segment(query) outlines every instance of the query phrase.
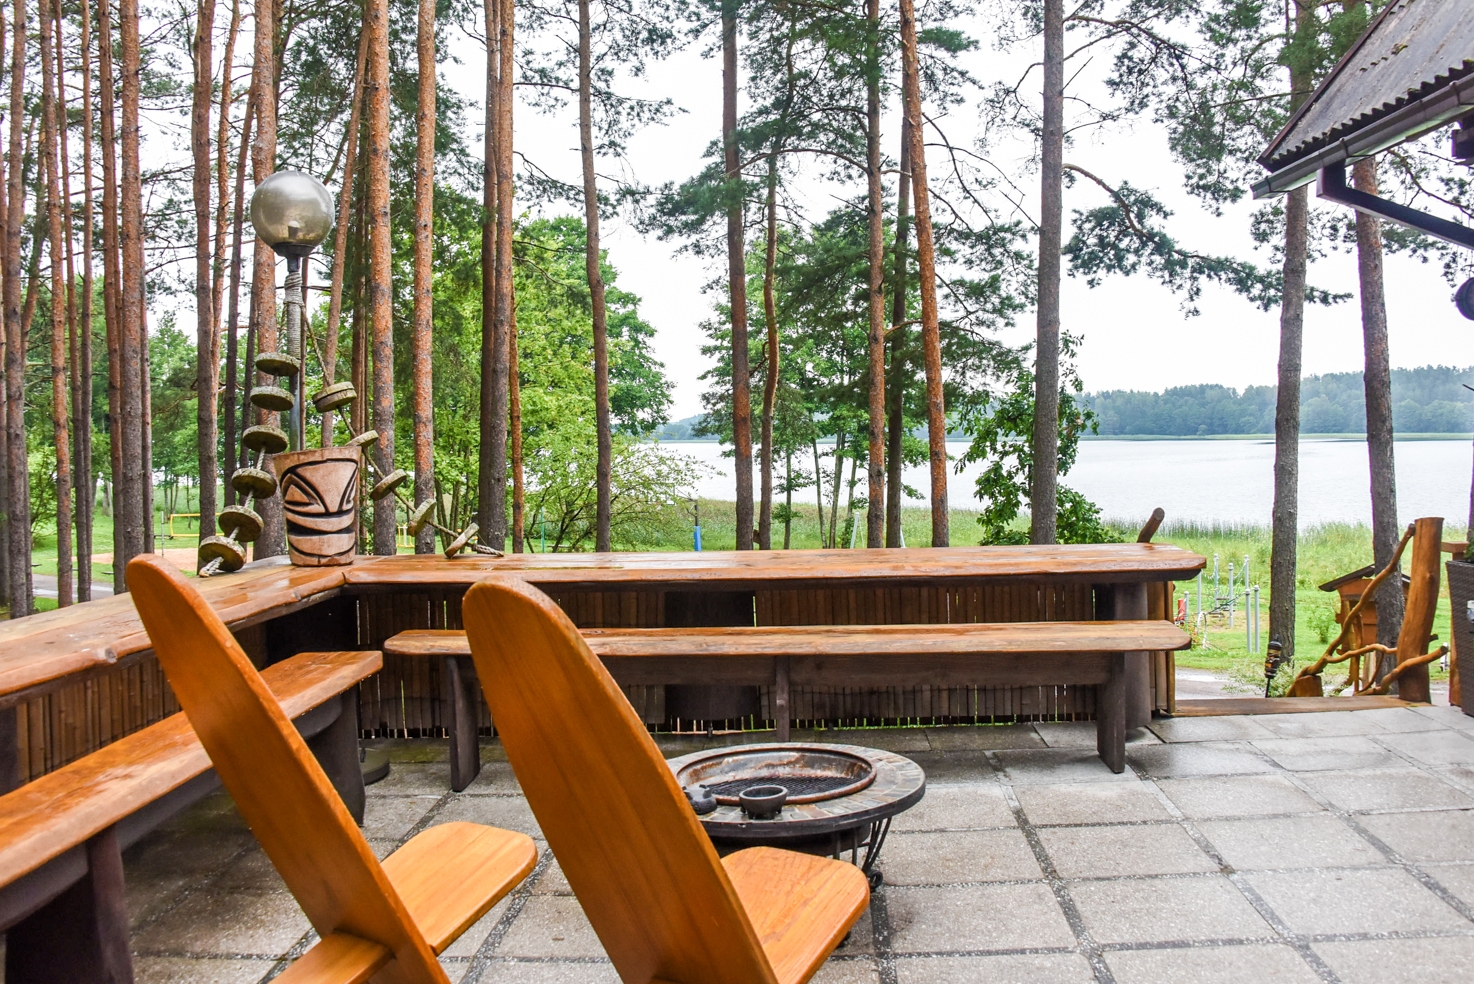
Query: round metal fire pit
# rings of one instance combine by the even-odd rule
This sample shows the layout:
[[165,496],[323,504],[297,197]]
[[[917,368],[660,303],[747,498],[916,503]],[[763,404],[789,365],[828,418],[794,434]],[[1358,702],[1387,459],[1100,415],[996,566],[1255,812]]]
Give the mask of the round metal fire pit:
[[[925,774],[919,765],[900,755],[882,750],[842,744],[789,743],[729,747],[695,753],[668,760],[678,782],[684,788],[704,787],[716,797],[716,809],[697,818],[720,851],[767,845],[838,857],[848,854],[877,887],[881,880],[876,864],[892,818],[920,801],[925,792]],[[781,786],[789,792],[783,806],[771,820],[752,817],[739,804],[739,795],[757,786]]]

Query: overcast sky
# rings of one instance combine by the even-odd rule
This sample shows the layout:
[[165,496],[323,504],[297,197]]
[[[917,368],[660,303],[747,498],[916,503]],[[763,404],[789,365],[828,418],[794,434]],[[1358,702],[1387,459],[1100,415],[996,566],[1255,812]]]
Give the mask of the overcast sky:
[[[1078,366],[1086,389],[1157,389],[1193,383],[1219,383],[1237,388],[1274,382],[1278,357],[1278,310],[1265,312],[1224,290],[1209,288],[1199,303],[1200,317],[1184,316],[1180,297],[1143,277],[1110,280],[1092,291],[1080,280],[1066,277],[1062,297],[1064,328],[1083,337]],[[657,329],[656,350],[675,385],[674,420],[700,411],[701,373],[709,365],[698,350],[704,339],[696,325],[710,313],[715,297],[701,290],[719,272],[715,264],[678,253],[678,245],[644,235],[629,222],[615,217],[605,222],[602,235],[621,287],[640,296],[642,315]],[[1247,229],[1253,204],[1247,201],[1215,218],[1184,193],[1161,132],[1148,120],[1077,141],[1065,156],[1114,184],[1124,180],[1152,191],[1176,213],[1169,228],[1185,248],[1271,262],[1268,253],[1254,254]],[[629,143],[638,178],[650,184],[681,180],[699,171],[707,144],[720,134],[721,66],[694,47],[650,68],[644,80],[620,82],[622,92],[672,99],[682,111],[667,125],[648,128]],[[1389,256],[1386,275],[1393,366],[1471,363],[1471,323],[1458,316],[1439,267]],[[1356,297],[1344,304],[1307,310],[1304,356],[1305,374],[1360,370],[1363,356]],[[573,107],[553,118],[519,104],[515,123],[517,148],[547,170],[578,183],[577,119]],[[479,147],[484,54],[481,44],[455,33],[446,48],[460,63],[445,66],[445,78],[473,104],[470,135]],[[1016,78],[1030,59],[1022,53],[1001,53],[986,46],[963,57],[968,68],[980,79]],[[1336,291],[1356,291],[1355,254],[1337,253],[1311,267],[1311,282]],[[798,185],[800,201],[816,219],[835,207],[834,189],[815,179]],[[1024,146],[997,157],[1031,193],[1028,207],[1037,215],[1037,172],[1028,171]],[[1065,192],[1066,213],[1107,203],[1101,190],[1082,182]],[[944,123],[953,142],[960,142],[978,129],[975,108],[955,109]],[[1032,311],[1002,337],[1019,343],[1034,337]],[[899,127],[893,111],[887,118],[883,140],[888,153],[895,154]]]

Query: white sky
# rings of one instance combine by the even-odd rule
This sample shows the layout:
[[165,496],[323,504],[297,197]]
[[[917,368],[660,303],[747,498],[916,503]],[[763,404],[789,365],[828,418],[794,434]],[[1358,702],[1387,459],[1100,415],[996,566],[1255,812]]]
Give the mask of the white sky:
[[[1064,327],[1083,337],[1078,366],[1087,390],[1126,388],[1152,390],[1193,383],[1219,383],[1237,388],[1274,382],[1278,357],[1278,309],[1266,313],[1227,291],[1209,288],[1199,303],[1200,317],[1185,317],[1177,295],[1141,276],[1111,279],[1093,291],[1082,280],[1066,277],[1062,295]],[[644,235],[627,220],[607,218],[601,234],[623,288],[641,296],[641,314],[657,329],[655,347],[674,384],[673,420],[699,412],[703,359],[698,323],[710,313],[714,298],[701,289],[718,271],[713,262],[678,254],[678,245]],[[1169,229],[1186,248],[1270,262],[1268,252],[1254,254],[1247,229],[1253,203],[1247,201],[1215,218],[1180,190],[1180,178],[1160,132],[1144,119],[1132,128],[1086,137],[1066,149],[1066,157],[1115,184],[1123,180],[1152,191],[1176,213]],[[684,112],[667,125],[650,128],[633,137],[628,146],[639,178],[650,185],[685,179],[700,170],[704,148],[720,134],[720,64],[693,47],[649,68],[645,79],[620,81],[621,92],[673,99]],[[1387,288],[1393,366],[1469,363],[1471,325],[1457,314],[1438,266],[1387,258]],[[1360,370],[1362,362],[1359,309],[1355,298],[1336,307],[1307,309],[1304,355],[1305,374]],[[576,183],[579,175],[575,107],[550,118],[520,103],[515,124],[518,150],[552,173]],[[468,136],[479,149],[484,52],[480,43],[453,31],[445,53],[459,61],[445,64],[442,74],[470,103]],[[1015,79],[1028,57],[984,48],[963,57],[976,77]],[[1311,267],[1312,283],[1338,291],[1356,291],[1355,254],[1338,253]],[[798,191],[815,219],[833,208],[832,188],[810,179]],[[1066,214],[1106,203],[1102,191],[1082,181],[1066,191]],[[965,142],[979,124],[966,106],[945,120],[951,140]],[[1034,189],[1028,204],[1037,213],[1037,174],[1027,170],[1021,146],[1011,162],[1019,185]],[[1003,337],[1013,343],[1033,338],[1032,311]],[[885,125],[884,146],[894,154],[898,127],[893,111]]]

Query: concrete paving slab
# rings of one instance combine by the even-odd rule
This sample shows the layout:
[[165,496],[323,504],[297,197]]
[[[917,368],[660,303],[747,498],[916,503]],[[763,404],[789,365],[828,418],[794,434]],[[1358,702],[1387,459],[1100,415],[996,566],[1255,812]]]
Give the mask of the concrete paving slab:
[[1155,778],[1172,778],[1194,776],[1272,773],[1279,770],[1253,745],[1246,742],[1203,742],[1199,743],[1170,743],[1159,746],[1127,748],[1127,760],[1133,767]]
[[887,883],[894,885],[940,885],[973,882],[1018,881],[1043,878],[1043,874],[1022,832],[1016,829],[904,833],[891,835],[886,842],[882,856],[882,868]]
[[958,750],[960,751],[906,753],[907,756],[923,768],[929,783],[992,783],[997,773],[987,757],[990,753],[979,750]]
[[841,957],[831,957],[815,974],[810,980],[810,984],[880,984],[880,968],[873,957],[859,957],[851,960]]
[[1150,727],[1164,742],[1188,742],[1242,740],[1261,738],[1271,738],[1276,735],[1261,724],[1257,716],[1235,715],[1237,716],[1168,718],[1154,721]]
[[1422,866],[1422,870],[1436,880],[1446,889],[1470,907],[1474,909],[1474,864],[1430,864]]
[[513,957],[576,958],[605,958],[605,954],[577,899],[571,896],[552,896],[540,895],[528,898],[522,910],[497,948],[497,955]]
[[1169,823],[1097,827],[1052,827],[1039,829],[1038,835],[1057,872],[1064,878],[1090,878],[1178,874],[1218,871],[1218,867],[1178,825]]
[[929,784],[924,797],[920,803],[897,816],[892,823],[891,832],[931,830],[955,830],[1006,827],[1016,827],[1016,821],[1001,788],[995,784],[940,785]]
[[936,727],[927,728],[925,732],[932,749],[941,751],[1021,749],[1025,748],[1044,747],[1044,741],[1032,726],[1025,724],[1013,725],[996,725]]
[[1464,936],[1451,938],[1376,940],[1316,943],[1314,949],[1345,984],[1466,984],[1474,970],[1474,938]]
[[1042,883],[932,887],[885,887],[893,950],[898,954],[1073,947],[1076,940],[1050,888]]
[[954,957],[900,957],[895,962],[897,984],[951,984],[964,981],[994,984],[1092,984],[1096,979],[1089,962],[1077,953],[1053,953]]
[[1412,759],[1420,764],[1434,766],[1474,766],[1474,734],[1450,730],[1430,732],[1385,735],[1377,739],[1379,743]]
[[381,795],[367,797],[362,829],[366,837],[381,839],[402,839],[441,798],[443,794]]
[[1250,874],[1243,877],[1293,932],[1308,934],[1342,934],[1406,932],[1468,931],[1470,923],[1401,868],[1385,868]]
[[[1097,729],[1093,720],[1079,722],[1038,722],[1033,726],[1048,747],[1057,748],[1081,748],[1094,750],[1097,746]],[[1158,744],[1162,740],[1149,729],[1144,727],[1127,731],[1127,744]]]
[[1407,762],[1383,746],[1364,736],[1347,736],[1336,738],[1279,739],[1255,741],[1255,747],[1285,769],[1293,771],[1365,770],[1406,766]]
[[1319,984],[1320,978],[1293,948],[1281,944],[1250,945],[1134,950],[1109,953],[1105,958],[1117,984],[1240,984]]
[[542,961],[494,959],[476,984],[619,984],[620,980],[612,965],[606,960],[576,962],[558,960]]
[[993,752],[1009,781],[1017,785],[1036,783],[1135,781],[1136,777],[1128,773],[1112,773],[1093,750],[1081,749],[1044,749]]
[[1349,811],[1363,811],[1452,807],[1474,807],[1474,798],[1435,776],[1419,771],[1400,769],[1396,770],[1361,772],[1336,772],[1304,775],[1301,781],[1337,808]]
[[1458,810],[1400,813],[1380,813],[1359,818],[1359,822],[1406,860],[1417,862],[1474,862],[1474,810]]
[[270,972],[276,961],[253,958],[228,958],[150,957],[145,956],[134,959],[135,984],[256,984]]
[[1101,944],[1132,943],[1163,943],[1213,939],[1244,939],[1273,937],[1272,929],[1228,879],[1218,874],[1205,877],[1181,878],[1124,879],[1070,883],[1069,889],[1091,938]]
[[1261,725],[1276,737],[1287,738],[1326,738],[1356,735],[1385,734],[1386,730],[1376,719],[1356,711],[1330,711],[1310,714],[1284,714],[1259,716]]
[[1364,866],[1386,864],[1386,857],[1338,817],[1331,815],[1200,821],[1196,826],[1227,864],[1240,871],[1291,868]]
[[1413,708],[1375,708],[1353,712],[1360,718],[1375,722],[1387,732],[1392,733],[1414,732],[1434,730],[1447,726],[1425,715],[1418,714]]
[[190,896],[141,931],[135,941],[135,949],[144,954],[236,954],[276,958],[286,953],[311,927],[293,897],[285,892],[236,892],[212,893],[199,897]]
[[1240,817],[1319,812],[1322,807],[1283,775],[1250,775],[1160,780],[1156,783],[1186,817],[1197,819]]
[[433,825],[455,821],[469,821],[521,832],[538,839],[542,839],[542,832],[526,800],[520,797],[483,795],[479,796],[462,795],[447,803],[433,818]]
[[440,956],[452,959],[474,957],[482,945],[504,915],[511,904],[511,897],[508,896],[499,901],[493,908],[450,945]]
[[1054,785],[1028,785],[1016,787],[1015,792],[1029,822],[1035,825],[1083,824],[1170,820],[1172,816],[1145,782],[1122,783],[1078,783]]
[[1474,718],[1463,713],[1461,709],[1445,705],[1427,705],[1411,708],[1412,712],[1419,714],[1445,727],[1468,731],[1474,731]]

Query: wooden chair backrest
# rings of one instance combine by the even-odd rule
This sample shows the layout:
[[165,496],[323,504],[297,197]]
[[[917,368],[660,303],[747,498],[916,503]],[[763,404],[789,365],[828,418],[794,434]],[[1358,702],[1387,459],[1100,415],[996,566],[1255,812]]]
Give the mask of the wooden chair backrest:
[[448,979],[324,772],[229,630],[195,588],[159,558],[144,555],[129,562],[126,580],[155,652],[188,719],[244,819],[321,937],[341,932],[382,944],[395,958],[379,980],[444,982]]
[[492,577],[471,587],[461,608],[473,657],[503,746],[552,851],[619,974],[627,983],[657,979],[708,984],[772,984],[775,977],[751,924],[711,844],[649,734],[604,666],[593,656],[573,623],[546,594],[515,579]]

